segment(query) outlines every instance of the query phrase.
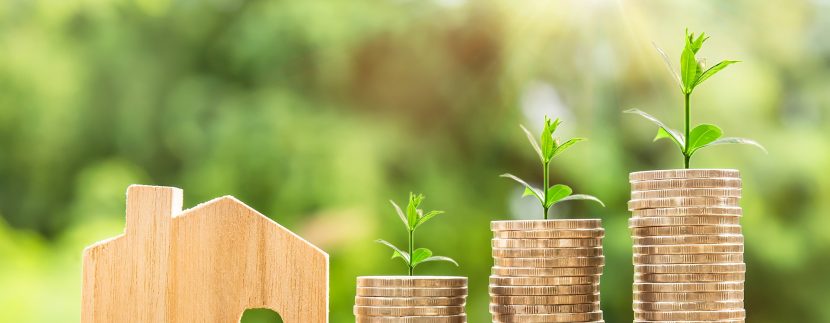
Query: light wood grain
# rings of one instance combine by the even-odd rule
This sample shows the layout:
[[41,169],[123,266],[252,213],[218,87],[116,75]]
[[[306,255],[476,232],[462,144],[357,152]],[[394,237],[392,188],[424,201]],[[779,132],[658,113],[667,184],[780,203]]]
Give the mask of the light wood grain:
[[82,322],[238,322],[244,310],[250,308],[266,308],[277,311],[286,323],[307,323],[328,322],[328,255],[298,236],[232,197],[218,198],[181,212],[182,192],[176,188],[133,185],[128,188],[126,234],[89,246],[84,252]]

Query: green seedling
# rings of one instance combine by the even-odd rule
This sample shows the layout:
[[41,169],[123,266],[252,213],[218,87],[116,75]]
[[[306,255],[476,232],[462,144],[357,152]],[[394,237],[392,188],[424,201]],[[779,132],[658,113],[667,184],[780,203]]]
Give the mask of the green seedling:
[[415,267],[425,262],[442,261],[449,262],[459,266],[456,261],[448,257],[440,256],[434,256],[431,250],[424,248],[415,248],[415,231],[422,225],[436,216],[445,213],[442,211],[430,211],[425,213],[419,207],[425,197],[423,195],[410,193],[407,207],[405,212],[393,201],[389,200],[396,212],[405,226],[408,233],[408,246],[407,251],[403,251],[387,241],[379,239],[375,241],[385,245],[393,250],[392,259],[399,258],[403,260],[407,266],[409,276],[413,275]]
[[690,97],[697,86],[726,67],[740,61],[726,60],[722,61],[706,69],[705,60],[696,58],[696,55],[708,37],[702,32],[696,39],[694,33],[690,33],[686,29],[685,44],[680,61],[680,74],[678,75],[665,52],[655,45],[655,47],[664,60],[669,70],[678,84],[685,98],[685,122],[684,133],[674,130],[656,118],[638,109],[630,109],[623,112],[637,114],[656,124],[659,128],[654,141],[666,138],[675,143],[683,155],[685,168],[689,168],[692,155],[702,148],[718,145],[729,144],[746,144],[755,146],[766,152],[766,149],[757,142],[746,138],[730,137],[722,137],[723,133],[719,127],[712,124],[702,124],[690,129]]
[[543,208],[544,219],[548,219],[549,209],[554,205],[561,202],[573,200],[589,200],[597,202],[604,207],[603,202],[594,196],[583,194],[572,194],[573,190],[569,186],[561,184],[549,186],[550,172],[550,164],[553,159],[578,142],[585,140],[584,138],[573,138],[561,143],[558,138],[554,138],[554,134],[561,122],[558,118],[552,122],[549,117],[545,116],[544,123],[544,127],[538,144],[533,135],[524,126],[520,126],[525,133],[532,146],[536,152],[541,162],[543,169],[543,187],[541,190],[534,187],[518,177],[511,174],[502,174],[501,177],[509,178],[514,180],[524,186],[525,190],[522,196],[534,196],[539,200]]

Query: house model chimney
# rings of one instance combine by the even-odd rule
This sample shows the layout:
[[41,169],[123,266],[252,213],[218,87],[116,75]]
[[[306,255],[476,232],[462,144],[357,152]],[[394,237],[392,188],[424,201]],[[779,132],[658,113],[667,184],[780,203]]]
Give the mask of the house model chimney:
[[161,232],[169,232],[170,224],[172,221],[172,216],[182,212],[183,194],[182,189],[171,187],[152,186],[142,185],[130,185],[127,190],[126,215],[126,225],[125,232],[128,238],[146,240],[144,239],[160,238],[147,235],[157,234]]

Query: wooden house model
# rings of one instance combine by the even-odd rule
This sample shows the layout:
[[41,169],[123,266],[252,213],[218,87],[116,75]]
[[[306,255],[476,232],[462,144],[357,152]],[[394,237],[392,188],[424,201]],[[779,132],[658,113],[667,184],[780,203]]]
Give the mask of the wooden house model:
[[328,322],[328,254],[233,197],[227,196],[209,201],[187,210],[182,210],[182,191],[178,188],[134,185],[127,189],[126,229],[123,234],[85,248],[83,257],[82,323],[167,322],[238,322],[246,308],[266,308],[275,311],[288,323],[315,323]]

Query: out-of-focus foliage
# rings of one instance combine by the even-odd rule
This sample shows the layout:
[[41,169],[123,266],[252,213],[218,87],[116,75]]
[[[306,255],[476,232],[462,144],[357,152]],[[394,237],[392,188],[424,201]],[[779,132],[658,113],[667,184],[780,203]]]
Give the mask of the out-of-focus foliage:
[[714,147],[697,155],[694,167],[739,167],[744,177],[746,256],[748,267],[746,305],[752,323],[830,321],[827,269],[830,264],[830,189],[828,128],[830,124],[830,4],[825,0],[784,1],[763,5],[751,0],[644,2],[623,1],[367,0],[338,1],[278,0],[180,0],[10,0],[0,3],[0,249],[0,322],[66,322],[78,320],[80,304],[80,257],[83,246],[122,232],[124,217],[124,191],[130,182],[183,187],[186,207],[227,193],[235,196],[324,248],[331,256],[331,322],[350,322],[356,275],[403,274],[384,247],[371,241],[380,234],[395,244],[406,240],[402,232],[389,238],[387,228],[399,226],[386,201],[414,189],[430,196],[430,205],[446,211],[442,225],[428,226],[418,233],[442,238],[434,252],[453,256],[463,267],[427,266],[421,273],[470,276],[469,321],[487,322],[487,277],[491,266],[489,220],[516,217],[538,218],[539,206],[497,175],[509,170],[522,178],[539,178],[537,162],[517,124],[537,125],[544,114],[568,120],[566,131],[591,139],[553,162],[552,180],[601,197],[608,208],[576,203],[553,209],[554,217],[603,217],[606,230],[606,271],[602,282],[603,306],[608,323],[631,320],[631,243],[626,226],[629,171],[675,167],[681,163],[669,143],[645,145],[655,129],[621,110],[634,107],[645,109],[674,127],[681,125],[682,105],[673,79],[652,47],[652,41],[676,58],[685,27],[715,36],[707,44],[707,55],[715,62],[721,52],[744,62],[707,81],[696,94],[694,123],[719,123],[733,135],[755,138],[769,149],[767,157],[743,147]]

